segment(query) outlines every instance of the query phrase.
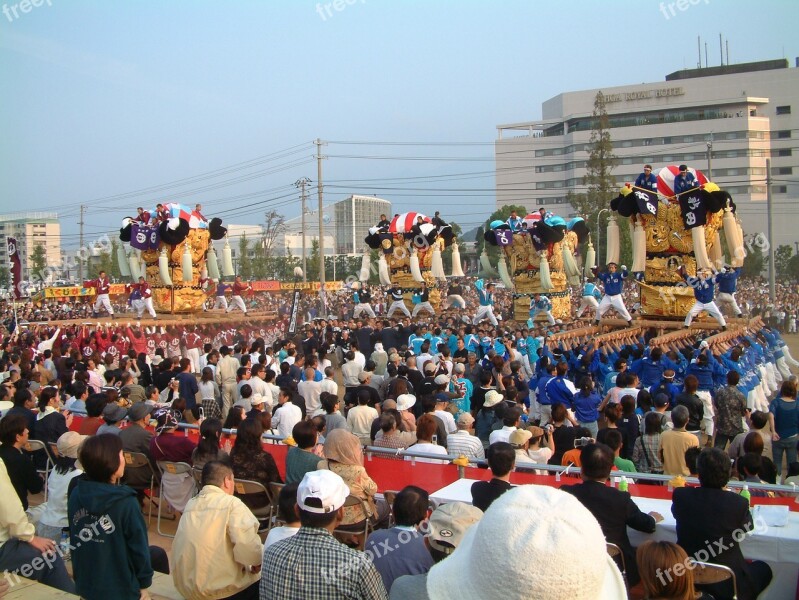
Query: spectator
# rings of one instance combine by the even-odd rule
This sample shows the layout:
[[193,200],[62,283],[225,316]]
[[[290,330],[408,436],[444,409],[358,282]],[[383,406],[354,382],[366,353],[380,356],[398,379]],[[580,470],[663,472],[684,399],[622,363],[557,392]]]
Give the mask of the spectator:
[[97,393],[89,396],[86,400],[86,416],[79,425],[78,432],[83,435],[95,435],[100,426],[104,423],[101,415],[107,403],[107,396],[103,393]]
[[358,405],[350,409],[347,415],[347,424],[351,432],[356,435],[362,445],[367,445],[371,443],[371,424],[378,416],[377,410],[371,406],[369,406],[370,396],[369,392],[364,389],[357,391],[357,399]]
[[581,450],[582,484],[562,486],[560,489],[573,495],[586,507],[597,520],[607,541],[617,545],[624,555],[628,582],[631,587],[638,583],[639,578],[635,560],[635,551],[630,542],[627,532],[627,527],[647,533],[653,533],[657,522],[662,521],[663,517],[659,513],[653,512],[646,514],[640,511],[628,492],[624,492],[606,485],[614,463],[614,455],[612,449],[602,444],[589,444]]
[[320,395],[321,406],[324,411],[324,416],[326,423],[326,429],[328,433],[339,428],[347,428],[347,421],[340,413],[340,401],[337,394],[322,391]]
[[[696,464],[701,487],[688,487],[676,488],[673,493],[672,512],[676,520],[677,542],[689,555],[695,556],[698,551],[706,551],[708,539],[722,545],[715,549],[710,562],[730,567],[734,571],[739,599],[744,600],[754,600],[768,585],[773,577],[770,567],[763,561],[745,562],[738,540],[740,532],[751,532],[754,527],[748,501],[736,493],[725,490],[730,474],[730,460],[726,453],[716,448],[705,448],[699,456]],[[716,598],[732,598],[732,588],[727,582],[707,587],[708,591]]]
[[227,452],[220,448],[222,431],[223,430],[221,421],[217,418],[212,417],[204,420],[200,427],[200,440],[197,446],[192,453],[192,464],[195,469],[202,469],[207,462],[214,461],[229,462],[229,456]]
[[[245,417],[244,407],[240,406],[232,406],[228,412],[227,416],[223,425],[223,429],[236,430]],[[273,424],[274,426],[274,419]]]
[[375,524],[383,522],[388,516],[388,506],[383,502],[376,504],[374,498],[378,488],[376,483],[370,478],[363,465],[363,452],[358,438],[344,429],[336,429],[325,438],[324,452],[326,459],[318,462],[318,469],[329,470],[340,476],[349,488],[350,494],[357,497],[365,502],[365,508],[360,505],[344,507],[342,518],[340,526],[355,531],[363,531],[363,521],[368,518]]
[[510,436],[519,426],[521,422],[522,409],[517,406],[513,406],[505,411],[502,421],[502,428],[492,431],[489,437],[489,445],[498,442],[508,442]]
[[297,497],[298,483],[288,483],[280,489],[277,501],[278,509],[277,517],[285,525],[273,527],[270,529],[264,544],[264,551],[275,543],[293,536],[299,531],[300,527],[299,515],[297,508]]
[[458,417],[456,425],[456,432],[448,436],[447,441],[447,453],[451,455],[464,456],[481,460],[485,458],[485,451],[482,443],[474,434],[474,428],[475,420],[470,413],[464,412]]
[[[152,472],[157,474],[157,469],[151,457],[150,446],[153,435],[147,428],[153,407],[145,402],[140,402],[133,405],[128,412],[129,425],[118,433],[123,446],[123,451],[143,454],[151,463]],[[140,503],[144,501],[144,490],[150,487],[151,481],[151,472],[145,467],[139,468],[126,468],[122,482],[136,490]]]
[[686,449],[684,455],[686,467],[691,477],[697,477],[697,459],[702,450],[697,446],[693,446]]
[[689,415],[686,430],[690,433],[694,434],[701,443],[701,435],[702,421],[704,417],[704,407],[702,399],[698,396],[697,392],[699,383],[697,377],[693,375],[687,375],[684,382],[684,391],[676,396],[675,400],[676,406],[686,406]]
[[[241,479],[259,482],[268,490],[271,482],[283,483],[273,456],[265,451],[262,445],[263,426],[259,420],[251,419],[245,419],[238,427],[234,444],[230,454],[232,469],[236,479]],[[251,494],[259,497],[245,497],[245,503],[252,508],[260,508],[269,504],[269,498]]]
[[663,474],[663,465],[659,453],[661,434],[661,415],[656,412],[649,412],[644,418],[644,433],[636,439],[633,449],[632,460],[637,471],[644,473]]
[[683,405],[677,405],[671,413],[673,428],[665,431],[661,434],[660,445],[658,452],[660,459],[663,463],[664,473],[668,475],[681,475],[686,476],[690,474],[685,462],[685,451],[692,446],[699,447],[699,441],[696,435],[687,432],[685,427],[688,422],[689,414],[688,408]]
[[797,408],[797,386],[794,381],[788,380],[782,384],[779,396],[772,401],[769,407],[769,419],[772,432],[772,447],[774,463],[779,474],[783,473],[783,453],[786,457],[787,465],[797,461],[797,442],[799,438],[799,408]]
[[18,413],[5,416],[0,422],[0,457],[5,464],[5,468],[24,510],[28,510],[28,494],[37,494],[44,489],[44,482],[37,472],[30,453],[23,450],[28,445],[29,433],[26,417]]
[[[68,431],[73,419],[71,414],[66,416],[59,411],[60,405],[58,389],[54,386],[47,386],[41,392],[38,402],[39,411],[36,417],[35,427],[32,431],[31,439],[43,441],[47,449],[49,444],[55,444],[60,437]],[[42,469],[46,460],[46,455],[44,455],[45,461],[36,465]]]
[[[326,600],[331,597],[331,586],[335,584],[335,595],[356,600],[384,600],[387,595],[380,576],[372,563],[364,554],[347,548],[331,535],[344,519],[343,506],[350,490],[341,478],[333,472],[323,470],[307,473],[298,487],[297,502],[301,526],[297,534],[265,548],[260,583],[260,597],[272,600]],[[348,433],[338,429],[334,433]],[[335,583],[331,584],[331,576],[335,578]]]
[[14,393],[13,400],[13,406],[6,411],[3,416],[5,417],[17,414],[23,416],[26,420],[26,425],[29,432],[33,432],[35,428],[36,417],[36,413],[32,410],[36,405],[35,397],[31,391],[23,387],[19,387]]
[[598,430],[598,419],[599,417],[598,408],[602,401],[601,396],[595,391],[593,381],[590,376],[585,376],[580,382],[578,391],[573,395],[572,406],[575,412],[575,417],[580,426],[585,427],[589,430],[591,437],[596,437]]
[[[446,447],[438,445],[434,439],[435,438],[438,424],[433,414],[426,413],[417,421],[416,436],[417,442],[409,447],[409,451],[447,456],[447,452]],[[421,462],[440,464],[445,464],[449,462],[447,459],[435,459],[431,458],[406,456],[405,461],[411,460]]]
[[115,403],[109,403],[103,408],[102,417],[104,422],[97,430],[96,435],[107,434],[119,435],[121,431],[117,424],[127,416],[127,410]]
[[622,411],[621,417],[618,423],[618,430],[623,434],[623,445],[621,451],[621,457],[628,460],[631,459],[635,441],[640,434],[642,417],[636,412],[636,400],[630,395],[626,395],[621,398],[620,404]]
[[622,436],[619,430],[609,430],[607,435],[605,437],[605,443],[611,450],[614,454],[614,467],[620,471],[627,472],[636,472],[635,466],[632,461],[625,459],[621,457],[622,443]]
[[[429,597],[438,600],[457,600],[491,598],[518,600],[530,598],[545,598],[549,600],[594,600],[598,598],[626,598],[625,585],[620,573],[607,553],[605,539],[594,517],[575,499],[564,492],[544,486],[520,486],[499,498],[476,525],[467,532],[454,552],[445,560],[435,565],[428,574],[426,587]],[[568,564],[571,573],[580,575],[564,577],[552,565]],[[502,569],[498,571],[497,560],[502,560]]]
[[509,443],[499,442],[490,446],[486,453],[488,464],[493,476],[490,481],[478,481],[471,485],[472,504],[476,507],[485,512],[493,502],[512,487],[510,483],[510,475],[515,464],[515,451]]
[[233,472],[229,466],[222,461],[212,460],[204,464],[201,481],[202,487],[198,495],[189,501],[178,525],[172,548],[174,566],[173,577],[176,589],[186,598],[218,598],[257,599],[261,564],[262,544],[258,534],[259,523],[247,506],[238,498],[233,495],[235,487]]
[[43,511],[36,526],[36,532],[39,536],[53,540],[58,543],[61,539],[62,531],[69,527],[67,511],[68,489],[70,481],[84,472],[76,466],[76,461],[80,447],[87,437],[71,431],[67,431],[57,441],[58,456],[54,457],[54,466],[48,478],[48,500],[43,506]]
[[152,583],[153,571],[148,543],[147,528],[133,490],[119,483],[126,468],[119,436],[104,434],[87,438],[80,449],[79,459],[87,477],[81,479],[69,497],[68,510],[73,569],[78,595],[88,600],[113,598],[138,598]]
[[[373,561],[382,578],[386,590],[390,592],[394,581],[399,577],[406,575],[418,575],[426,573],[434,563],[424,541],[424,536],[417,530],[427,518],[429,498],[427,491],[415,486],[407,486],[397,493],[393,506],[395,525],[392,529],[377,530],[370,535],[366,542],[365,551],[373,557]],[[383,548],[393,548],[394,552],[384,552]]]
[[292,402],[292,391],[284,387],[280,389],[278,400],[278,405],[272,416],[272,427],[280,437],[286,438],[290,436],[293,429],[294,425],[302,420],[302,412],[300,408]]
[[689,558],[685,551],[678,545],[672,542],[647,540],[636,549],[636,559],[642,583],[644,597],[668,600],[710,600],[708,596],[696,592],[694,585],[694,570],[689,568],[675,569],[675,565],[688,565]]
[[716,414],[716,427],[714,443],[714,447],[725,450],[728,442],[732,442],[736,436],[743,432],[743,421],[748,414],[746,399],[737,387],[740,380],[739,372],[730,369],[726,377],[727,385],[717,390],[713,398],[713,403]]
[[[175,379],[179,382],[179,393],[181,398],[185,399],[186,403],[187,410],[193,410],[197,404],[197,395],[199,388],[196,377],[192,370],[192,361],[188,358],[182,358],[179,363],[180,371]],[[199,414],[195,414],[196,419]]]
[[[0,505],[0,569],[5,573],[13,573],[38,560],[43,562],[43,568],[31,570],[30,577],[38,582],[74,595],[76,593],[75,585],[69,576],[63,561],[56,553],[56,544],[50,539],[36,536],[34,524],[30,523],[8,475],[4,461],[0,461],[0,493],[4,501]],[[53,560],[44,561],[45,555]]]
[[[398,427],[401,418],[397,410],[385,407],[378,420],[380,429],[375,436],[374,446],[379,447],[395,449],[404,449],[414,444],[417,440],[416,435],[410,432],[400,431]],[[384,405],[390,402],[393,403],[393,400],[385,400]]]
[[317,443],[318,433],[312,421],[301,421],[293,426],[292,437],[297,445],[289,447],[286,459],[286,483],[299,483],[307,472],[316,470],[320,459],[312,452]]
[[553,404],[551,411],[551,428],[548,429],[549,433],[553,438],[555,450],[552,457],[549,462],[556,465],[560,464],[564,453],[573,448],[576,432],[575,428],[567,423],[568,414],[565,404]]
[[762,455],[773,460],[773,452],[771,436],[769,429],[769,413],[761,411],[754,411],[749,414],[748,424],[750,429],[750,432],[742,432],[735,437],[727,448],[727,452],[732,459],[737,459],[746,452],[743,448],[744,442],[748,435],[755,432],[761,439],[763,448]]
[[[150,443],[150,457],[155,461],[181,462],[191,464],[195,444],[191,439],[181,434],[176,434],[178,422],[174,414],[168,409],[157,414],[155,434]],[[182,511],[189,499],[193,496],[195,489],[193,477],[188,473],[173,473],[166,470],[162,475],[161,481],[164,495],[170,505],[177,511]]]
[[197,384],[200,395],[204,418],[222,418],[222,413],[220,401],[221,399],[221,392],[218,385],[214,379],[214,372],[211,367],[207,366],[202,369],[201,381]]
[[[424,540],[433,562],[437,564],[445,560],[460,544],[468,530],[483,517],[483,512],[471,505],[461,502],[450,502],[437,507],[430,516],[428,524],[428,532]],[[404,575],[395,579],[391,588],[390,600],[403,600],[407,599],[426,600],[430,598],[427,591],[427,582],[428,572],[415,575]]]

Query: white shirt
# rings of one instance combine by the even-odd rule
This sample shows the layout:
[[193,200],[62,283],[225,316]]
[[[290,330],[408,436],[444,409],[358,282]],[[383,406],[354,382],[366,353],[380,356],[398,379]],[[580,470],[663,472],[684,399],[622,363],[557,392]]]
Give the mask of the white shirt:
[[281,527],[273,527],[269,532],[264,544],[264,550],[275,543],[293,536],[299,531],[299,527],[279,526]]
[[516,426],[503,426],[501,429],[491,432],[489,439],[489,445],[498,442],[509,442],[509,438],[511,434],[516,430]]
[[42,524],[52,527],[68,527],[67,504],[68,497],[67,492],[70,481],[75,477],[81,475],[83,471],[75,469],[64,474],[60,474],[54,469],[48,477],[48,500],[45,504],[46,508],[41,515],[40,520]]
[[372,423],[378,416],[376,409],[367,405],[359,405],[350,409],[347,415],[347,424],[354,435],[358,436],[362,443],[370,443],[371,427]]
[[332,379],[324,378],[320,383],[321,388],[321,392],[325,392],[330,393],[336,395],[338,394],[338,386],[336,382]]
[[467,431],[463,430],[459,430],[447,437],[447,450],[449,454],[458,455],[463,455],[467,457],[473,457],[479,459],[485,458],[485,452],[481,440]]
[[362,371],[364,368],[366,363],[366,359],[364,354],[359,351],[355,351],[355,355],[354,360],[360,367]]
[[322,412],[320,396],[321,392],[321,382],[307,381],[301,381],[298,385],[298,393],[302,396],[305,401],[306,409],[306,413],[308,417],[313,417]]
[[[430,443],[424,442],[415,444],[407,449],[409,451],[422,453],[447,455],[447,450],[442,446]],[[448,460],[443,460],[406,456],[404,460],[409,461],[414,460],[419,462],[441,464],[448,464]]]
[[291,402],[288,401],[275,410],[272,419],[272,427],[277,430],[277,434],[283,437],[287,437],[291,436],[294,425],[302,420],[302,413],[300,408]]
[[434,415],[440,418],[444,424],[447,434],[454,433],[457,429],[455,421],[453,415],[449,412],[445,410],[435,410]]

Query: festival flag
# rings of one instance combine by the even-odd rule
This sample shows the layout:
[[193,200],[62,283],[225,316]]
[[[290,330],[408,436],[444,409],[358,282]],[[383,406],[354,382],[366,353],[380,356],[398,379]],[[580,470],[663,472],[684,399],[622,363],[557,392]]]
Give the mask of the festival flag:
[[638,209],[639,214],[657,216],[658,202],[657,193],[651,191],[640,189],[635,189],[634,194]]
[[679,198],[679,202],[684,225],[686,229],[691,229],[695,227],[705,225],[707,221],[707,211],[701,200],[699,188],[696,188],[689,193],[682,194]]
[[7,249],[9,260],[9,269],[10,273],[14,299],[21,299],[23,296],[21,288],[22,280],[22,267],[18,247],[17,240],[11,237],[7,237]]
[[145,226],[140,225],[137,223],[133,223],[131,230],[130,245],[132,248],[144,251],[149,249],[149,238],[150,228]]
[[295,287],[293,297],[290,320],[288,329],[288,333],[292,334],[296,333],[297,327],[297,321],[298,313],[300,302],[300,290]]

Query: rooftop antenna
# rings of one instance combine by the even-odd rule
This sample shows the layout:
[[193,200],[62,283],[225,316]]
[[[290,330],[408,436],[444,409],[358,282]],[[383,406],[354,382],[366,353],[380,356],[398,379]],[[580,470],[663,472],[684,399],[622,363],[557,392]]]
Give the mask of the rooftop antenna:
[[722,33],[719,33],[720,56],[721,67],[722,66],[724,66],[724,54],[722,38]]
[[726,62],[728,66],[730,64],[729,53],[729,43],[728,38],[726,41],[725,39],[726,51]]
[[707,42],[704,43],[705,51],[705,66],[707,67],[709,66],[708,57],[708,49]]
[[698,64],[698,68],[701,69],[702,67],[701,45],[701,36],[697,36],[697,44],[699,61]]

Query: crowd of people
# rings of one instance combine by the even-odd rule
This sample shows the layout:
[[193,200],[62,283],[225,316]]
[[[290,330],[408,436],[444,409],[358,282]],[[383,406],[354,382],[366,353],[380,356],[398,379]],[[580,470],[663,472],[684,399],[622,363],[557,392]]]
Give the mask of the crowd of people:
[[[585,548],[612,540],[623,550],[630,585],[640,580],[651,597],[667,597],[671,586],[693,585],[682,578],[661,582],[655,574],[672,553],[696,553],[704,527],[746,527],[748,511],[739,512],[742,497],[723,489],[730,477],[750,483],[753,495],[769,492],[761,484],[796,481],[799,431],[795,361],[770,315],[715,340],[694,329],[673,342],[659,343],[657,331],[622,330],[601,335],[581,329],[594,321],[511,318],[512,294],[483,281],[459,280],[446,287],[438,313],[392,311],[389,290],[346,290],[329,294],[324,319],[315,315],[312,296],[302,298],[306,321],[293,336],[285,331],[290,302],[278,296],[254,297],[283,318],[261,323],[242,315],[241,321],[143,327],[119,315],[110,323],[16,325],[4,336],[0,359],[0,484],[11,500],[0,513],[0,569],[19,572],[41,554],[53,555],[60,541],[71,547],[74,582],[58,556],[27,576],[84,597],[137,596],[151,585],[154,570],[171,570],[163,550],[150,546],[142,514],[150,479],[127,465],[122,452],[140,452],[150,461],[185,462],[203,471],[198,495],[191,474],[164,472],[161,480],[170,509],[181,514],[170,566],[177,589],[189,597],[328,598],[486,597],[500,588],[506,598],[529,597],[529,590],[509,585],[528,574],[529,561],[512,554],[508,532],[524,530],[524,556],[547,551],[566,558],[581,574],[573,590],[542,572],[531,582],[550,597],[595,598],[624,584],[614,564],[596,560]],[[446,504],[426,518],[427,494],[422,485],[406,487],[388,507],[364,463],[364,446],[422,454],[415,461],[445,464],[455,455],[487,463],[494,478],[473,487],[473,505]],[[629,494],[604,486],[612,470],[698,477],[702,487],[673,496],[679,546],[646,545],[634,551],[625,526],[653,532],[661,516],[633,510]],[[581,467],[583,483],[557,490],[511,489],[511,470],[571,465]],[[270,498],[234,497],[234,478],[281,486],[278,502],[284,523],[261,544],[258,516]],[[755,598],[771,578],[767,564],[746,563],[735,543],[717,559],[735,570],[741,598]],[[484,562],[477,536],[489,536],[494,554],[507,546],[508,559],[501,580],[462,567]],[[57,450],[45,505],[28,506],[29,494],[40,494],[45,484],[36,471],[53,445]],[[282,470],[263,440],[267,432],[291,444]],[[402,535],[401,552],[380,556],[379,547]],[[187,424],[200,426],[200,444],[179,432]],[[40,440],[46,449],[30,455],[23,451],[29,439]],[[627,283],[619,291],[635,317],[635,303]],[[555,547],[538,548],[536,531],[544,531]],[[745,285],[737,293],[742,308],[751,313]],[[696,517],[704,503],[718,507],[715,515]],[[366,300],[376,316],[353,311]],[[223,429],[236,429],[235,442],[223,441]],[[363,540],[366,521],[377,531]],[[727,589],[715,588],[715,597],[727,597]],[[364,554],[346,546],[371,548]]]

